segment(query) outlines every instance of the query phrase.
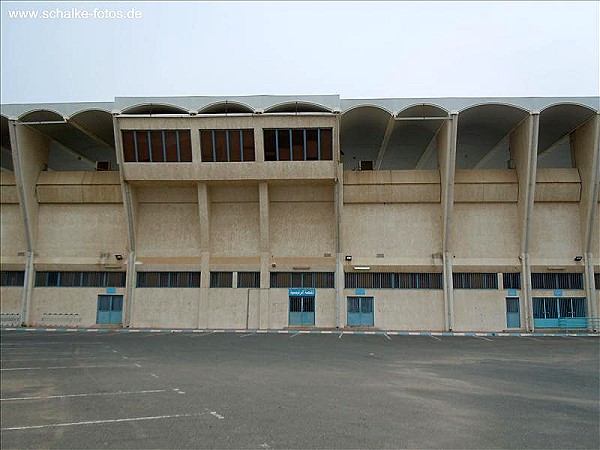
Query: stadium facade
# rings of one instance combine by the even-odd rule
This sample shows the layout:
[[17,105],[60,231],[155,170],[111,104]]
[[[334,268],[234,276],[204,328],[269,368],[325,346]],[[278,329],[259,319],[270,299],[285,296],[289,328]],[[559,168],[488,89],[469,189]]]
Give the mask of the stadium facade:
[[2,325],[86,327],[90,326],[253,329],[370,327],[387,330],[490,331],[566,328],[596,329],[600,302],[600,216],[599,97],[544,98],[341,99],[336,95],[318,96],[277,96],[142,98],[120,97],[109,103],[2,104],[1,215]]

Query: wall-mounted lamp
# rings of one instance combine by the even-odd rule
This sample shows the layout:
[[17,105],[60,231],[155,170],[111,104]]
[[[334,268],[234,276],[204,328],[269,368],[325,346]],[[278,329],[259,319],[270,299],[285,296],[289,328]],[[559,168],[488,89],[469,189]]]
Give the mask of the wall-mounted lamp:
[[345,258],[346,261],[352,261],[352,256],[350,255],[346,255]]
[[120,261],[123,259],[123,255],[121,254],[116,254],[114,255],[117,260]]
[[369,270],[371,269],[370,266],[354,266],[354,270]]
[[579,262],[581,262],[583,258],[583,256],[578,255],[574,257],[574,261]]

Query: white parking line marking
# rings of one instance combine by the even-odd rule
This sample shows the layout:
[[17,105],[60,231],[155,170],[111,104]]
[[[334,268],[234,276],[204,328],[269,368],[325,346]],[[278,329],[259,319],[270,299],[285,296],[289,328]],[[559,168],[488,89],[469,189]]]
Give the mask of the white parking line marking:
[[290,336],[290,338],[293,338],[298,335],[302,333],[298,332]]
[[391,337],[386,333],[384,333],[384,336],[389,340],[391,340]]
[[441,339],[435,336],[432,335],[428,336],[439,341],[441,341]]
[[35,400],[44,400],[64,398],[83,397],[99,396],[122,395],[146,394],[168,392],[164,388],[160,390],[129,391],[106,392],[104,393],[91,393],[71,394],[57,395],[43,396],[21,397],[2,398],[0,401],[12,401]]
[[210,414],[214,416],[215,417],[220,420],[225,418],[221,415],[214,411],[210,411]]
[[153,373],[150,374],[150,375],[155,378],[159,378],[159,376]]
[[338,337],[338,339],[341,339],[344,334],[344,332],[341,332]]
[[0,431],[8,431],[23,430],[47,428],[58,427],[62,427],[84,425],[115,423],[128,422],[152,420],[158,420],[174,418],[180,418],[204,415],[206,413],[189,413],[185,414],[179,414],[155,416],[137,417],[133,418],[113,419],[99,420],[76,422],[39,425],[12,427],[1,428]]
[[482,339],[488,341],[493,342],[493,340],[482,336],[473,336],[478,339]]
[[14,362],[35,361],[54,361],[61,360],[59,361],[68,360],[77,360],[100,359],[111,359],[112,355],[108,356],[90,357],[61,357],[61,356],[53,358],[31,358],[19,359],[3,358],[1,362]]
[[249,333],[241,335],[240,334],[240,338],[242,338],[254,335],[256,333]]
[[526,337],[526,336],[523,338],[529,339],[540,342],[545,342],[541,339],[539,339],[532,337]]
[[8,368],[4,368],[0,369],[0,371],[11,371],[32,370],[47,370],[70,369],[75,369],[98,368],[123,367],[133,367],[130,365],[89,365],[87,366],[62,366],[40,367],[30,367]]

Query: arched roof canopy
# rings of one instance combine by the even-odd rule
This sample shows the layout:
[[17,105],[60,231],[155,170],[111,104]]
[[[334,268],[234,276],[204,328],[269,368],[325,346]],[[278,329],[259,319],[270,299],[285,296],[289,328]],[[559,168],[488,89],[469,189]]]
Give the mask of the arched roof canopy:
[[224,102],[219,102],[208,105],[200,110],[199,111],[200,114],[227,114],[254,113],[254,109],[248,105],[243,103],[227,101],[222,101]]
[[332,110],[322,105],[306,102],[297,101],[295,102],[287,102],[274,105],[264,110],[265,113],[308,113],[312,112],[325,113],[331,113]]
[[538,168],[571,168],[575,166],[572,156],[569,135],[575,130],[585,123],[588,119],[594,115],[595,111],[588,107],[573,103],[561,103],[551,105],[545,108],[540,112],[539,123],[538,148]]
[[398,113],[396,117],[400,118],[415,117],[422,117],[420,118],[429,117],[447,117],[449,113],[445,109],[435,105],[429,104],[422,104],[418,105],[413,105],[406,108],[402,110]]
[[343,113],[341,117],[340,133],[341,159],[346,170],[356,169],[359,161],[366,160],[371,161],[375,161],[379,152],[379,149],[389,122],[393,117],[389,111],[377,106],[367,105],[363,106],[358,106]]
[[514,105],[495,103],[472,105],[458,113],[458,127],[456,165],[456,169],[506,169],[510,159],[509,148],[510,132],[530,114],[528,110]]
[[98,138],[101,143],[103,142],[113,147],[114,149],[114,132],[112,115],[109,111],[98,109],[89,109],[78,112],[70,117],[69,122],[82,129],[84,132],[88,132],[90,136]]
[[1,115],[0,126],[1,124],[1,137],[0,160],[0,171],[13,172],[14,170],[12,158],[12,149],[10,140],[9,123],[8,117]]
[[122,109],[122,114],[140,115],[174,115],[189,114],[189,111],[183,108],[174,105],[168,104],[163,104],[152,103],[148,104],[141,104],[129,107],[123,110]]
[[55,111],[43,109],[34,110],[28,111],[22,114],[18,118],[20,122],[58,122],[65,121],[64,117],[59,113]]

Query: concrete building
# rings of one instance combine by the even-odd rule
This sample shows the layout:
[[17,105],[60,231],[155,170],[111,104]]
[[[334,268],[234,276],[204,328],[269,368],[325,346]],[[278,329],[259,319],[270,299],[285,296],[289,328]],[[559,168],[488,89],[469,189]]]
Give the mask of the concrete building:
[[1,214],[2,325],[155,327],[269,329],[292,326],[337,327],[359,326],[393,330],[503,331],[548,328],[597,328],[600,294],[600,217],[599,98],[469,98],[353,100],[330,96],[283,96],[148,98],[120,97],[109,103],[2,105]]

